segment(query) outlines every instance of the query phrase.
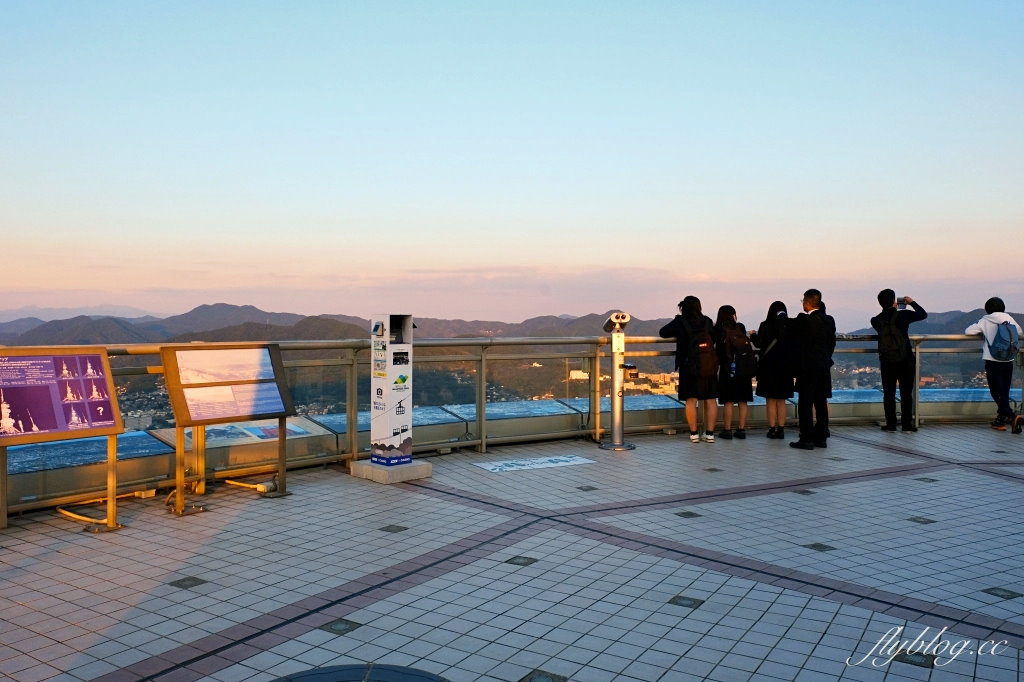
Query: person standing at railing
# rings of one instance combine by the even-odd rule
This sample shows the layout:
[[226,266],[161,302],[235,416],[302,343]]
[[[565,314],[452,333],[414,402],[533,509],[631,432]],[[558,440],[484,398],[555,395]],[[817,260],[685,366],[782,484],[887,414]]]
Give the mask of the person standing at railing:
[[[703,314],[700,300],[694,296],[686,296],[679,304],[679,313],[667,324],[662,327],[659,333],[662,338],[676,338],[676,368],[679,374],[678,398],[685,406],[685,415],[690,432],[689,437],[692,443],[704,442],[714,443],[714,427],[717,419],[718,365],[712,337],[713,322]],[[698,402],[704,403],[704,432],[698,430]]]
[[[997,407],[996,419],[990,424],[994,429],[1004,431],[1010,425],[1014,434],[1022,432],[1022,418],[1016,414],[1010,405],[1009,394],[1012,381],[1013,362],[1019,350],[1019,338],[1023,331],[1014,318],[1005,312],[1005,304],[1000,297],[992,297],[985,302],[986,315],[965,330],[966,335],[983,335],[982,356],[984,360],[987,381],[991,395]],[[1005,324],[1009,327],[1000,332],[1000,327]],[[1016,348],[1011,347],[1015,341]]]
[[[896,410],[895,395],[898,384],[901,398],[901,430],[905,432],[917,431],[914,419],[914,402],[916,369],[915,358],[909,337],[909,324],[927,318],[927,312],[908,295],[898,300],[893,289],[883,289],[876,297],[883,311],[869,321],[878,334],[878,347],[883,395],[883,405],[885,421],[881,431],[896,432]],[[905,310],[906,305],[911,306],[912,310]]]
[[[723,412],[723,427],[719,434],[720,438],[726,440],[746,438],[746,427],[749,409],[749,402],[753,400],[752,379],[756,370],[756,357],[754,349],[744,325],[738,322],[735,308],[730,305],[724,305],[719,308],[714,329],[715,345],[719,363],[719,383],[718,402]],[[737,410],[738,427],[734,432],[732,428],[733,406]]]
[[786,402],[794,396],[793,347],[789,329],[790,321],[785,304],[781,301],[775,301],[770,305],[766,318],[759,326],[753,340],[758,349],[757,383],[756,394],[764,398],[766,402],[766,415],[769,428],[766,436],[770,439],[785,439]]
[[829,430],[828,399],[831,395],[831,377],[832,357],[836,344],[835,321],[826,313],[820,290],[808,288],[802,299],[803,312],[792,321],[793,337],[798,346],[796,389],[798,393],[798,411],[800,434],[798,440],[790,442],[790,446],[798,449],[811,450],[817,447],[826,449]]

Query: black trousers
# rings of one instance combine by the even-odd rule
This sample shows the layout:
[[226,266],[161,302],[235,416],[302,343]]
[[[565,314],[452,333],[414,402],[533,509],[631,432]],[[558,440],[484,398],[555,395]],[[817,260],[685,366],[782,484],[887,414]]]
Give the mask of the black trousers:
[[1010,405],[1009,396],[1012,380],[1013,362],[1005,362],[986,360],[985,365],[986,375],[990,393],[997,407],[997,415],[1012,419],[1016,414]]
[[901,417],[901,426],[906,427],[912,427],[914,422],[915,364],[914,356],[912,355],[900,362],[894,363],[881,362],[881,377],[883,393],[883,404],[886,426],[895,427],[897,422],[896,417],[896,402],[895,397],[897,385],[900,393]]
[[829,368],[801,374],[797,380],[798,400],[799,440],[820,442],[827,439],[829,434],[829,419],[827,399],[831,396],[831,376]]

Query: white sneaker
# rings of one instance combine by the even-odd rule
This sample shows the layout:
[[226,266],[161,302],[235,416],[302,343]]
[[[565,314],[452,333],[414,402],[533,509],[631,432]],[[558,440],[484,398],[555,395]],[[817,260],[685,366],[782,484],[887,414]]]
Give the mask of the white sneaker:
[[706,431],[703,436],[703,440],[708,443],[715,443],[715,437],[714,432],[710,431]]
[[700,442],[700,434],[696,432],[692,432],[688,435],[691,443],[696,443]]

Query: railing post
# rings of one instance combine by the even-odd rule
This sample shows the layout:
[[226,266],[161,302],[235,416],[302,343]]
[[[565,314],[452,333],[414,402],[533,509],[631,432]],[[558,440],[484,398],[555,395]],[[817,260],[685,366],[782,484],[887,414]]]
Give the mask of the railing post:
[[349,451],[352,456],[352,461],[356,461],[358,456],[358,374],[357,349],[348,349],[348,357],[350,361],[346,390],[346,417],[348,444]]
[[486,347],[481,346],[478,364],[476,394],[476,408],[477,428],[478,438],[480,442],[477,447],[477,451],[485,454],[487,445],[486,402],[487,375]]
[[921,366],[921,360],[920,349],[921,339],[912,340],[915,366],[914,375],[914,382],[912,390],[912,398],[914,407],[913,424],[915,428],[920,428],[920,406],[919,402],[920,394]]
[[591,422],[593,425],[593,439],[599,443],[602,437],[601,418],[601,344],[599,343],[594,346],[594,355],[593,370],[591,378],[591,383],[592,391],[590,403],[590,408]]

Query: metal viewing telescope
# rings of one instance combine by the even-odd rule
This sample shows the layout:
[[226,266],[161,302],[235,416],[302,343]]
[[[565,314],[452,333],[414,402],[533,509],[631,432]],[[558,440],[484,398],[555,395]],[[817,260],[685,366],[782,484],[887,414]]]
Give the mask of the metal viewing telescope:
[[624,373],[629,372],[632,378],[636,378],[636,369],[635,365],[624,363],[625,349],[625,328],[632,318],[629,314],[621,311],[613,311],[609,315],[603,327],[604,332],[611,332],[612,362],[611,430],[611,441],[601,441],[599,448],[620,451],[636,449],[634,444],[624,441],[623,434]]

